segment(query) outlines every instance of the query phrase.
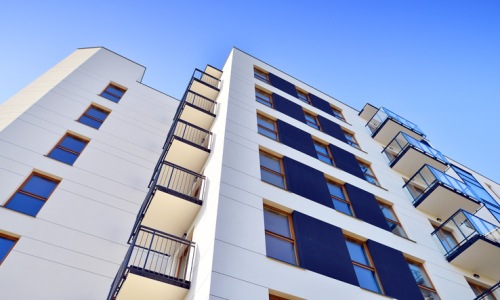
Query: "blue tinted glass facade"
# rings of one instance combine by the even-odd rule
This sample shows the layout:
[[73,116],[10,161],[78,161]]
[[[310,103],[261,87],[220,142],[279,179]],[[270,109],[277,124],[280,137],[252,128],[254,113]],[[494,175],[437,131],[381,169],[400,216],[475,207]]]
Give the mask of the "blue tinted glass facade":
[[126,91],[113,85],[110,85],[99,95],[105,98],[114,102],[119,102],[125,92]]
[[49,154],[48,156],[52,158],[68,164],[72,165],[76,160],[87,144],[88,142],[72,136],[66,135],[59,143]]
[[109,112],[100,109],[93,106],[91,106],[79,119],[78,121],[96,129],[99,129],[102,124],[107,117],[109,113]]

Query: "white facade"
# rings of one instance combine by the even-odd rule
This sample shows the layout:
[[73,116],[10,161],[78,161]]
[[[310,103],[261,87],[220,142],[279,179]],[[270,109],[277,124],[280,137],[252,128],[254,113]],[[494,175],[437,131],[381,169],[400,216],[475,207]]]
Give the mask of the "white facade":
[[[264,205],[288,213],[299,212],[341,230],[345,237],[361,242],[373,241],[402,253],[405,258],[423,267],[441,300],[470,300],[476,297],[469,283],[488,288],[500,280],[500,244],[465,250],[451,263],[445,258],[446,250],[433,232],[461,207],[456,202],[471,206],[470,212],[498,227],[499,223],[483,204],[458,197],[454,203],[456,194],[440,194],[445,200],[433,202],[438,189],[416,206],[409,191],[403,187],[425,163],[434,164],[433,160],[421,152],[408,152],[393,167],[382,152],[399,130],[396,123],[397,132],[373,134],[367,126],[379,109],[368,104],[359,111],[317,90],[271,66],[237,49],[233,49],[221,71],[208,66],[201,77],[192,81],[187,91],[203,94],[203,99],[217,102],[213,114],[194,109],[196,98],[184,99],[175,117],[175,126],[162,154],[162,148],[177,107],[177,101],[140,83],[144,68],[105,49],[80,49],[0,107],[1,181],[6,188],[0,190],[0,201],[6,202],[34,169],[62,179],[56,190],[35,218],[0,207],[0,231],[20,239],[0,267],[0,287],[8,287],[9,299],[105,299],[116,274],[112,290],[119,299],[263,299],[269,299],[270,294],[290,299],[393,299],[387,292],[387,277],[381,278],[381,267],[374,264],[384,292],[378,293],[318,272],[299,261],[297,266],[270,257],[266,245]],[[375,196],[378,201],[392,207],[408,238],[402,237],[362,220],[361,215],[354,217],[301,196],[289,188],[284,190],[261,180],[259,151],[301,162],[338,184],[348,184]],[[313,140],[331,145],[369,165],[379,182],[377,186],[339,166],[332,166],[286,144],[258,134],[257,114],[281,121],[311,136]],[[151,266],[143,275],[131,271],[136,265],[128,261],[126,254],[131,229],[146,226],[196,243],[194,254],[180,251],[163,253],[169,264],[180,263],[175,275]],[[280,110],[256,102],[256,88],[285,99],[353,134],[359,145],[358,149],[322,130],[316,129]],[[148,184],[159,156],[169,163],[206,177],[187,199],[168,191],[170,182],[165,185],[159,178],[168,173],[163,166],[156,170],[157,180],[148,194]],[[304,92],[317,96],[342,112],[345,122],[311,104],[307,104],[279,88],[254,77],[255,68],[275,75]],[[90,139],[89,143],[72,167],[45,156],[68,130]],[[76,121],[91,103],[104,106],[112,111],[100,129],[96,130]],[[500,185],[448,158],[448,162],[470,172],[496,202],[500,203]],[[111,81],[128,89],[118,104],[98,95]],[[149,247],[158,264],[162,250],[138,241],[143,236],[134,230],[131,248],[135,254]],[[211,135],[201,141],[179,134],[176,129],[189,127],[198,132],[210,131]],[[435,165],[460,182],[461,177],[446,164]],[[138,212],[145,215],[138,224],[133,225]],[[188,275],[179,276],[180,269],[186,267]],[[145,210],[139,208],[144,200],[148,204]],[[493,236],[500,243],[500,232]]]

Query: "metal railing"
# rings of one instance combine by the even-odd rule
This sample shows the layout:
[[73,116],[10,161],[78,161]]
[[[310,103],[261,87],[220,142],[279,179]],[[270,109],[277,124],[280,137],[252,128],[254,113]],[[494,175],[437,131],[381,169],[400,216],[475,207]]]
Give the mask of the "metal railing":
[[211,149],[212,139],[212,134],[211,132],[187,122],[182,120],[178,120],[172,125],[173,129],[169,134],[166,140],[164,147],[172,142],[172,137],[178,138],[191,143],[199,147],[209,150]]
[[389,118],[395,121],[401,125],[415,132],[424,137],[426,136],[422,131],[417,125],[389,110],[383,107],[380,107],[376,114],[368,121],[367,125],[373,134],[377,131],[382,124]]
[[198,69],[195,69],[195,70],[192,77],[194,79],[196,79],[214,88],[219,89],[220,80],[217,78],[202,71]]
[[474,299],[472,300],[488,300],[499,299],[500,297],[500,281],[495,284],[495,285],[491,287],[487,290],[481,294],[479,295]]
[[437,184],[441,184],[451,189],[460,194],[479,202],[478,198],[472,189],[470,188],[464,183],[432,167],[426,164],[402,187],[407,188],[413,199],[413,205],[419,200],[421,196],[425,194]]
[[135,274],[178,286],[189,289],[191,280],[195,253],[195,243],[145,226],[140,226],[138,233],[134,237],[127,253],[112,284],[110,292],[107,299],[111,300],[117,297],[122,286],[130,273]]
[[[432,235],[436,235],[446,251],[445,257],[448,257],[460,248],[460,247],[478,236],[489,240],[500,245],[500,228],[497,226],[474,215],[462,209],[460,209],[432,233]],[[449,235],[453,233],[453,238]]]
[[425,154],[445,164],[449,164],[447,160],[441,152],[431,147],[404,133],[405,132],[401,132],[396,135],[392,141],[387,145],[383,151],[389,159],[391,163],[396,160],[401,153],[409,147],[412,147]]
[[209,113],[214,114],[215,114],[216,106],[216,102],[213,101],[203,96],[192,91],[188,90],[185,94],[183,98],[183,101],[201,109]]

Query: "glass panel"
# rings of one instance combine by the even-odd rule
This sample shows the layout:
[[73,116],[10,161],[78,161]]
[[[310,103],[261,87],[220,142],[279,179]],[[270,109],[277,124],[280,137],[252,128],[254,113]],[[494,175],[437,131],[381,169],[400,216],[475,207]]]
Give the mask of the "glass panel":
[[421,267],[411,263],[408,263],[411,272],[418,285],[421,285],[427,287],[432,288],[432,286],[429,280],[426,276],[424,272],[421,268]]
[[76,152],[80,153],[84,148],[86,146],[87,142],[84,141],[71,136],[66,136],[59,144],[60,146],[73,151]]
[[266,234],[266,252],[267,256],[286,262],[291,264],[296,265],[295,253],[293,244],[292,243],[275,237],[270,235]]
[[326,163],[331,165],[333,164],[332,160],[328,157],[326,157],[320,154],[318,154],[318,159]]
[[14,196],[7,204],[5,207],[26,214],[33,216],[37,216],[36,215],[44,204],[45,202],[41,200],[35,198],[18,192]]
[[291,234],[288,217],[287,215],[266,209],[264,209],[264,215],[265,229],[272,232],[286,237],[291,238]]
[[344,194],[341,186],[335,184],[328,182],[330,183],[327,183],[330,194],[338,198],[343,199],[345,200],[345,196]]
[[111,85],[106,88],[106,92],[117,96],[119,97],[123,96],[123,95],[125,91],[114,86]]
[[421,290],[423,296],[425,300],[438,300],[440,299],[437,293],[421,288],[420,287],[420,292]]
[[78,155],[58,148],[54,148],[50,153],[48,156],[55,159],[60,161],[71,165],[75,162],[78,157]]
[[114,102],[119,102],[120,98],[113,95],[109,94],[105,92],[103,92],[100,96],[104,97],[105,98]]
[[90,118],[84,115],[83,117],[82,115],[78,121],[84,124],[94,128],[99,129],[102,123],[100,122]]
[[269,169],[281,174],[281,169],[280,160],[271,156],[260,153],[260,162],[261,166],[263,166]]
[[6,238],[0,237],[0,262],[2,261],[9,252],[12,247],[14,246],[15,242],[16,241],[11,240]]
[[352,216],[353,215],[349,204],[346,203],[333,198],[332,197],[333,206],[334,204],[334,209],[341,212]]
[[337,118],[341,120],[344,120],[344,118],[340,110],[336,109],[337,108],[332,108],[333,115]]
[[299,100],[300,100],[306,103],[309,103],[307,95],[303,94],[305,93],[298,92],[298,96]]
[[21,190],[41,197],[44,198],[48,198],[57,185],[57,182],[52,181],[43,177],[37,176],[38,175],[33,175],[29,180],[22,188]]
[[346,241],[347,246],[351,259],[354,261],[367,266],[371,266],[369,261],[366,255],[363,245],[347,240]]
[[270,120],[259,116],[258,119],[258,124],[264,127],[274,131],[275,130],[275,126],[273,121]]
[[360,285],[360,287],[379,293],[381,292],[381,290],[375,273],[372,271],[355,265],[354,268],[357,277]]
[[314,143],[314,146],[317,152],[324,154],[325,156],[329,156],[328,150],[327,150],[326,146],[316,143]]
[[254,70],[254,77],[267,83],[268,83],[268,81],[267,74],[266,74],[263,72],[259,70],[255,69]]
[[391,222],[387,221],[387,223],[392,233],[393,233],[399,236],[407,238],[407,236],[402,227],[398,224]]
[[264,181],[279,187],[284,188],[285,188],[284,180],[282,176],[277,175],[268,171],[261,169],[261,179]]
[[259,126],[258,131],[259,133],[274,140],[277,140],[277,134],[273,132],[267,130],[260,127]]
[[85,114],[102,121],[107,118],[108,112],[98,109],[94,107],[91,107]]
[[396,217],[392,211],[392,209],[384,205],[380,204],[379,205],[382,212],[386,218],[397,222],[397,218]]

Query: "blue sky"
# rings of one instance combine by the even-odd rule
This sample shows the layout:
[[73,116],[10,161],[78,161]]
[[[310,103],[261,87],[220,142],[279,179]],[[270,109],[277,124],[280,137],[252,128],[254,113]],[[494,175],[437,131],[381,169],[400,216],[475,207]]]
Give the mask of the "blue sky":
[[220,68],[233,45],[357,109],[361,109],[366,102],[387,107],[419,125],[436,148],[448,156],[498,182],[500,178],[498,114],[500,110],[500,1],[425,0],[419,1],[142,1],[33,1],[3,0],[0,5],[0,104],[77,48],[95,46],[104,46],[147,67],[144,83],[178,98],[182,95],[194,68],[202,68],[208,63]]

